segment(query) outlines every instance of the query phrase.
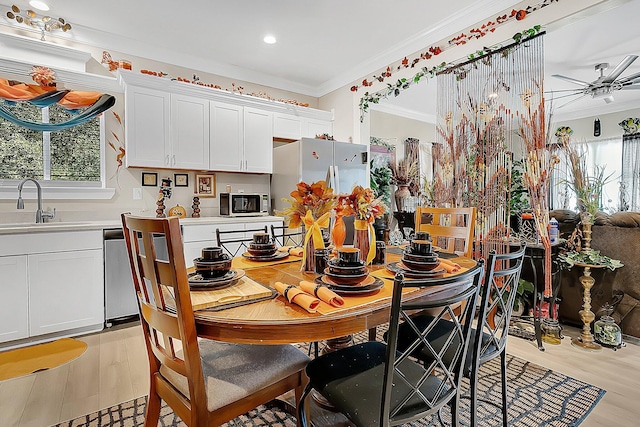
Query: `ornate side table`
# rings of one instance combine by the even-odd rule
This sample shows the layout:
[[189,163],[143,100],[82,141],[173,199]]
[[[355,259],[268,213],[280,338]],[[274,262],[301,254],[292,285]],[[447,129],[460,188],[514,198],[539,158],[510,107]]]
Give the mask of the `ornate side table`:
[[577,263],[574,265],[584,268],[584,274],[579,279],[583,289],[583,309],[578,312],[584,324],[582,332],[580,336],[572,339],[572,345],[578,348],[589,351],[599,351],[603,348],[600,344],[596,343],[592,333],[591,332],[591,324],[595,319],[595,315],[591,310],[591,289],[595,283],[595,279],[591,275],[591,268],[602,268],[605,266]]

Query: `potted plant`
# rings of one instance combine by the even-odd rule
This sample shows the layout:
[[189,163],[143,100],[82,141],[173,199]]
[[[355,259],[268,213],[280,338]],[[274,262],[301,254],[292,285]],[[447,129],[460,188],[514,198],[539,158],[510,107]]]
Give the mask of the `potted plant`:
[[[376,198],[380,198],[387,207],[390,206],[391,185],[392,179],[392,169],[386,164],[379,166],[375,166],[372,159],[370,166],[371,166],[370,181],[370,186]],[[384,232],[388,232],[389,215],[386,211],[383,216],[375,219],[374,226],[376,233],[376,238],[386,241],[387,239]]]
[[405,203],[407,198],[411,196],[409,187],[413,182],[418,166],[412,159],[404,158],[397,163],[392,169],[392,183],[398,187],[394,194],[396,205],[397,212],[405,211]]

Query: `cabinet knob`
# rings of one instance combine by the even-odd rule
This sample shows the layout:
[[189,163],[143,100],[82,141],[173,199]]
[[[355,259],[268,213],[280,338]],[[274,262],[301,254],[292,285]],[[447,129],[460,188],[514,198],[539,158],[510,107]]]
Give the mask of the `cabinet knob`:
[[170,165],[169,160],[169,155],[166,155],[165,161],[165,165],[168,165],[166,166]]
[[172,166],[175,166],[176,162],[176,157],[175,155],[176,154],[172,155]]

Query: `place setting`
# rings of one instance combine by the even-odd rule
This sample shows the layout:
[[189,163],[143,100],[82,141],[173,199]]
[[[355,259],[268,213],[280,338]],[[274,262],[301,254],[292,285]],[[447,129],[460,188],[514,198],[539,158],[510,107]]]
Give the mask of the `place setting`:
[[242,257],[252,261],[265,262],[273,261],[283,259],[289,256],[289,252],[279,251],[275,242],[268,233],[264,232],[253,234],[253,241],[248,246],[247,251],[242,254]]
[[323,285],[340,295],[358,295],[371,293],[379,290],[384,286],[384,282],[379,278],[369,275],[369,270],[364,262],[360,260],[360,251],[358,248],[346,247],[342,247],[337,250],[337,257],[328,261],[322,275],[315,279],[315,283]]
[[189,274],[188,280],[191,289],[214,289],[229,286],[235,284],[240,278],[244,277],[245,273],[243,269],[232,269],[231,266],[232,259],[227,254],[223,253],[223,249],[219,247],[206,247],[202,249],[202,256],[194,259],[194,264],[195,272]]
[[394,262],[386,264],[386,269],[395,274],[399,272],[410,278],[420,278],[439,277],[448,271],[443,264],[439,254],[435,251],[428,232],[416,232],[409,245],[403,249],[401,261]]

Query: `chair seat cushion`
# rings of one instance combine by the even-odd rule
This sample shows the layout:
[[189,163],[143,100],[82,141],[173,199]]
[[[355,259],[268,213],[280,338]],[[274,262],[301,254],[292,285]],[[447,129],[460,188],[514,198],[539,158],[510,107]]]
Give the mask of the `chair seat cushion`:
[[[431,343],[435,351],[439,352],[442,348],[454,325],[453,323],[445,319],[441,319],[427,336],[427,340]],[[397,347],[400,352],[406,349],[415,339],[415,332],[405,323],[399,324],[398,342]],[[483,332],[481,348],[485,349],[480,356],[480,363],[484,363],[499,354],[498,349],[492,341],[489,334]],[[474,349],[472,344],[475,339],[476,329],[472,327],[471,332],[469,349],[466,354],[464,375],[470,377],[474,354]],[[434,359],[430,351],[422,345],[412,355],[418,359],[426,362],[430,362]],[[425,329],[427,325],[433,321],[434,317],[428,315],[424,316],[417,316],[412,319],[419,329]],[[453,356],[453,351],[446,351],[442,357],[443,361],[448,362],[452,360]],[[454,339],[450,349],[457,346],[457,338]]]
[[[208,410],[212,411],[239,400],[265,387],[275,383],[304,368],[309,361],[309,357],[298,349],[290,345],[254,345],[226,343],[202,339],[198,341],[208,402]],[[161,375],[165,378],[184,395],[188,398],[189,394],[187,379],[181,375],[163,365],[160,370]]]
[[[319,392],[341,412],[348,416],[357,426],[379,426],[385,363],[386,346],[378,342],[367,342],[323,355],[307,364],[306,372],[313,387]],[[436,411],[438,407],[430,408],[419,396],[414,394],[394,418],[409,421],[426,416]],[[454,391],[443,385],[440,379],[430,375],[419,389],[430,402],[442,396],[447,396],[442,402],[448,401]],[[392,410],[412,391],[396,373],[393,383],[391,406]],[[406,358],[398,366],[406,377],[419,378],[425,374],[425,370],[418,364]]]

